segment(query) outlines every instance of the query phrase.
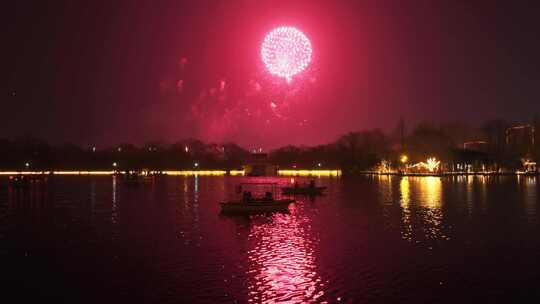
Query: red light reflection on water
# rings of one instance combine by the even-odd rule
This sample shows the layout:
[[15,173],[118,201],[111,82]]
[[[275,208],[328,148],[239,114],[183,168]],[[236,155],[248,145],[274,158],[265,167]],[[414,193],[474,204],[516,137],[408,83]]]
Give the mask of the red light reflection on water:
[[290,303],[302,303],[317,302],[324,293],[322,289],[324,284],[317,272],[314,254],[314,247],[316,240],[306,231],[309,227],[308,218],[299,218],[294,209],[288,214],[276,214],[269,218],[262,218],[263,222],[254,221],[249,237],[255,245],[248,253],[250,268],[248,273],[252,278],[249,283],[249,302],[262,303],[273,303],[277,302]]

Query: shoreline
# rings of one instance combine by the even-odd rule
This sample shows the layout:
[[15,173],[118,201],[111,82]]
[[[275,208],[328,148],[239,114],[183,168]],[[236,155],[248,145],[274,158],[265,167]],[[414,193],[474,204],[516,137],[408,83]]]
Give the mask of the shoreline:
[[[273,175],[268,177],[324,177],[329,177],[377,175],[412,177],[440,177],[463,176],[523,176],[536,177],[540,176],[540,172],[452,172],[430,173],[412,173],[365,171],[361,171],[357,173],[343,175],[341,170],[279,170],[277,175]],[[126,171],[86,170],[60,170],[58,171],[0,171],[0,176],[29,175],[43,176],[44,175],[72,176],[109,175],[123,175]],[[167,170],[159,171],[146,171],[139,175],[146,176],[237,176],[246,176],[244,170]]]
[[434,177],[461,176],[526,176],[535,177],[540,176],[540,172],[524,173],[526,172],[452,172],[430,173],[409,173],[387,172],[365,171],[358,173],[361,175],[382,175],[405,176]]

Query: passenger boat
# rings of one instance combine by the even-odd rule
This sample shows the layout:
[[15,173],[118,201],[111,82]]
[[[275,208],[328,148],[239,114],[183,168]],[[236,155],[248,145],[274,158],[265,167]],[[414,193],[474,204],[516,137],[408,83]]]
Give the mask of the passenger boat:
[[308,187],[283,187],[282,189],[282,193],[288,195],[292,195],[296,194],[301,195],[319,195],[323,194],[323,193],[326,188],[327,187],[322,186],[318,186],[314,187],[306,186]]
[[29,186],[30,182],[30,178],[22,174],[21,174],[14,176],[10,176],[9,179],[11,185],[16,188],[24,188]]
[[275,183],[243,183],[237,186],[236,194],[240,197],[220,203],[222,213],[257,213],[280,212],[288,212],[288,206],[296,200],[292,199],[279,197],[276,189],[278,185]]
[[293,186],[281,188],[283,194],[288,195],[321,195],[326,188],[327,187],[321,186],[316,186],[314,180],[311,180],[309,184],[310,185],[304,185],[300,186],[296,181]]
[[139,171],[131,170],[130,171],[126,171],[125,174],[122,175],[122,179],[125,184],[129,186],[138,186],[142,180],[142,177]]

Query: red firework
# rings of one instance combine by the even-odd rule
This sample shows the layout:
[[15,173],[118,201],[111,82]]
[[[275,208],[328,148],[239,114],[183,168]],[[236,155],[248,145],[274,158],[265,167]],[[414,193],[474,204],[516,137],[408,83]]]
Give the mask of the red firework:
[[303,71],[309,64],[311,60],[312,50],[310,40],[300,31],[293,27],[279,27],[270,32],[265,38],[262,44],[261,51],[262,60],[271,74],[285,78],[289,81],[295,75]]

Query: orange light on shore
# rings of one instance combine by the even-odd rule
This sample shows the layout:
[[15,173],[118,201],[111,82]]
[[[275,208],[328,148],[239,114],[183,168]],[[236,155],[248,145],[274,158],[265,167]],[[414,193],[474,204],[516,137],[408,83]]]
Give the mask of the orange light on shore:
[[[115,170],[99,171],[73,170],[63,170],[61,171],[0,171],[0,175],[40,175],[44,174],[65,175],[112,175],[119,172]],[[222,170],[166,170],[159,172],[167,175],[176,176],[191,176],[195,175],[208,176],[222,176],[226,175],[241,176],[245,175],[245,170],[232,170],[228,171]],[[341,176],[341,170],[278,170],[278,175],[283,176]],[[148,175],[158,172],[151,171],[143,171],[140,175]]]
[[221,176],[226,175],[227,172],[222,170],[182,170],[180,171],[161,171],[165,174],[175,176],[190,176],[194,175],[209,176]]
[[[40,175],[44,174],[65,175],[112,175],[118,172],[116,171],[91,171],[69,170],[64,170],[62,171],[0,171],[0,175]],[[162,173],[170,175],[183,175],[185,176],[194,175],[223,176],[228,172],[227,171],[221,170],[180,170],[176,171],[172,170],[170,171],[162,171]],[[245,173],[240,170],[236,171],[231,171],[233,175],[242,175]],[[148,175],[148,173],[155,173],[153,172],[142,172],[141,175]]]
[[408,160],[408,156],[406,155],[402,155],[400,158],[400,160],[402,163],[406,163]]
[[54,171],[53,174],[56,175],[111,175],[115,173],[115,171]]
[[278,175],[283,176],[330,176],[334,177],[341,176],[341,170],[278,170]]
[[229,173],[229,175],[234,176],[243,176],[245,175],[245,171],[243,170],[230,170]]

